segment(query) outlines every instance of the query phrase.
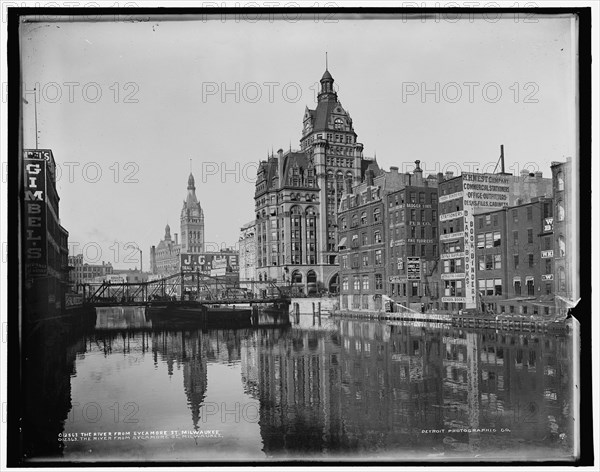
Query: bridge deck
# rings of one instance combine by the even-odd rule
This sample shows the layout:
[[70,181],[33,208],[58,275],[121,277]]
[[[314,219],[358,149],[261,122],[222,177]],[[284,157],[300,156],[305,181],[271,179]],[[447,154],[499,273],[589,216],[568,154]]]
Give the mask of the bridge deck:
[[86,306],[103,307],[130,306],[154,306],[161,307],[165,306],[169,307],[186,306],[205,306],[216,305],[265,304],[281,304],[283,303],[290,304],[290,298],[253,298],[251,299],[232,299],[180,301],[178,300],[174,301],[170,300],[162,301],[157,300],[147,301],[107,301],[101,300],[86,303]]

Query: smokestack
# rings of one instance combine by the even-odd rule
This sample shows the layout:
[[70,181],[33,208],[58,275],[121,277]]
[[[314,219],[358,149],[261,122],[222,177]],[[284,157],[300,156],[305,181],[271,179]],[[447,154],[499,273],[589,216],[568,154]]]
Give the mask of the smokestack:
[[500,147],[501,152],[500,156],[501,164],[501,173],[503,174],[505,173],[505,169],[504,152],[504,147],[502,143]]
[[175,245],[179,244],[178,243],[178,233],[174,233],[175,241]]

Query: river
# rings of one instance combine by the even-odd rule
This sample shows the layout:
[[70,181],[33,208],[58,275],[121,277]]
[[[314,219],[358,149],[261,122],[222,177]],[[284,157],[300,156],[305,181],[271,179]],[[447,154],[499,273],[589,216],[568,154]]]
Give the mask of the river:
[[98,308],[96,314],[85,319],[42,322],[26,339],[24,451],[31,461],[252,461],[300,459],[409,461],[567,459],[573,455],[572,335],[501,332],[489,329],[461,329],[435,323],[362,321],[323,317],[320,324],[305,314],[288,326],[206,330],[196,326],[172,326],[147,319],[143,308]]

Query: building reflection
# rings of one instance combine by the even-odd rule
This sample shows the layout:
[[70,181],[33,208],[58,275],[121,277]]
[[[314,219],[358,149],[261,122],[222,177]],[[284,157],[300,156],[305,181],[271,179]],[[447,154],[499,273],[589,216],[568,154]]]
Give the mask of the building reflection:
[[[398,451],[460,452],[496,451],[499,446],[524,441],[539,444],[572,437],[572,424],[568,417],[571,406],[570,343],[566,337],[520,333],[499,334],[492,330],[466,331],[442,325],[437,326],[402,323],[391,324],[343,320],[335,322],[337,329],[294,327],[287,336],[277,336],[276,332],[257,332],[242,342],[242,376],[246,391],[260,402],[260,425],[265,454],[291,456],[349,451],[353,452]],[[475,428],[496,429],[496,433],[463,432]],[[425,434],[421,430],[437,430],[443,433]],[[511,433],[502,435],[501,429],[510,429]]]
[[23,338],[22,393],[20,405],[22,421],[19,426],[22,432],[20,456],[25,460],[44,458],[51,459],[61,456],[64,446],[58,435],[63,432],[65,423],[72,407],[70,378],[75,374],[75,363],[77,356],[86,351],[85,333],[93,329],[93,317],[82,317],[77,319],[61,320],[56,319],[36,322],[27,326],[25,332],[29,333]]
[[[198,430],[208,385],[208,363],[240,364],[243,391],[260,403],[259,424],[264,453],[270,457],[347,456],[361,454],[485,453],[506,450],[523,451],[530,446],[560,449],[566,454],[573,452],[566,447],[573,437],[571,337],[481,330],[463,330],[442,325],[396,322],[385,323],[343,320],[281,328],[203,331],[199,329],[168,330],[151,327],[134,311],[59,322],[46,321],[31,328],[24,342],[25,362],[24,368],[23,451],[28,458],[59,457],[64,447],[58,438],[72,409],[71,378],[77,376],[76,363],[90,353],[151,357],[155,365],[165,365],[168,377],[181,370],[192,426]],[[472,428],[497,429],[497,434],[450,432]],[[445,431],[426,435],[422,430]],[[511,434],[499,434],[500,429],[510,429]],[[210,378],[216,384],[222,379]]]

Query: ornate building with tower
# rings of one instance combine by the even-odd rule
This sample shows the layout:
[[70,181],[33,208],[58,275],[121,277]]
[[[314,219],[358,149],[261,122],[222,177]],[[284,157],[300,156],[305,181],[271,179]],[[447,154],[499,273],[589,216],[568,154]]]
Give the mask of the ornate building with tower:
[[258,280],[274,280],[281,284],[290,283],[298,292],[307,294],[325,290],[337,293],[339,285],[337,235],[337,210],[345,187],[360,184],[369,165],[377,173],[379,169],[375,160],[363,157],[363,145],[357,142],[357,137],[350,114],[343,108],[333,87],[334,80],[327,69],[320,80],[321,86],[315,110],[305,108],[300,150],[280,151],[259,164],[255,191],[256,227],[256,271]]
[[188,192],[186,200],[183,203],[183,207],[181,211],[181,254],[197,254],[204,253],[204,212],[196,196],[195,180],[191,172],[188,179],[188,184],[187,188]]
[[169,275],[177,272],[181,270],[181,255],[186,254],[204,254],[204,212],[196,196],[195,180],[191,172],[188,179],[187,196],[183,203],[180,222],[181,226],[181,245],[179,242],[177,233],[174,234],[174,240],[171,236],[170,227],[167,223],[165,230],[165,235],[158,245],[150,247],[150,264],[151,272],[156,275]]

